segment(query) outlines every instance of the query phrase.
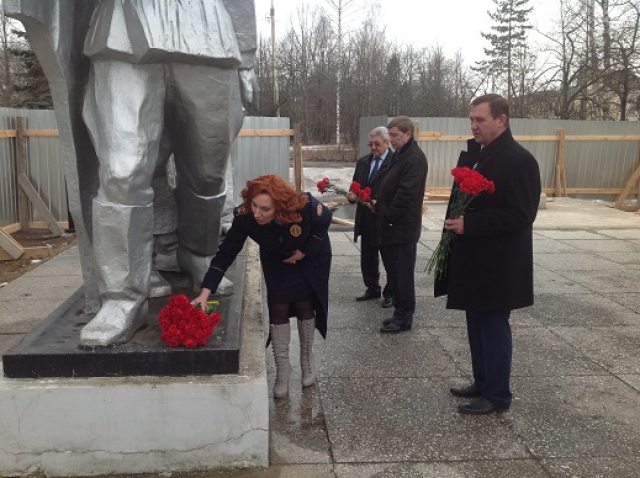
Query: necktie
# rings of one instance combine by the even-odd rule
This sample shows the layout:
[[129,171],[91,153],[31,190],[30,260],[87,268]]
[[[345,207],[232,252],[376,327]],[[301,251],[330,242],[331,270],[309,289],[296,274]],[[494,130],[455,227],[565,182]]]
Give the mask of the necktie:
[[381,158],[375,157],[373,159],[374,162],[374,166],[371,172],[369,177],[369,181],[371,181],[374,177],[378,171],[380,166],[381,160]]

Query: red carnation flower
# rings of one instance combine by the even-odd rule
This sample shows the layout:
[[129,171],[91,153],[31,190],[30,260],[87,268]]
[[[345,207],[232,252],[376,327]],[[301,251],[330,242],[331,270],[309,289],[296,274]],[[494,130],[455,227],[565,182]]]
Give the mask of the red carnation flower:
[[177,347],[181,345],[191,348],[206,344],[214,329],[221,319],[220,314],[216,312],[208,315],[203,311],[192,306],[188,298],[184,295],[169,296],[169,304],[162,309],[157,317],[162,331],[161,335],[161,339],[171,347]]
[[[454,177],[454,187],[450,204],[448,218],[455,219],[463,215],[470,203],[476,196],[485,191],[490,194],[495,193],[495,184],[476,171],[466,167],[459,167],[452,169],[451,173]],[[456,234],[449,230],[445,230],[427,265],[427,270],[430,274],[435,267],[435,275],[438,279],[442,278],[446,275],[447,263],[450,251],[450,242],[456,238]]]

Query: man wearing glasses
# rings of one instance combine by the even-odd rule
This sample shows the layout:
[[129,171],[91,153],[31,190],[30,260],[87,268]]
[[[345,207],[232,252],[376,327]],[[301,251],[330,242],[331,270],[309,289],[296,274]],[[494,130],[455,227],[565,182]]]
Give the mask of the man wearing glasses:
[[[393,306],[392,292],[387,281],[383,291],[380,285],[379,256],[379,248],[376,227],[376,218],[373,212],[365,205],[358,203],[356,212],[354,232],[354,239],[356,243],[359,235],[361,239],[361,252],[360,263],[363,280],[366,287],[364,294],[356,298],[356,301],[366,301],[383,297],[381,305],[384,309]],[[392,154],[389,148],[390,142],[389,134],[386,127],[382,126],[373,129],[369,134],[369,142],[370,154],[366,154],[357,161],[352,181],[356,181],[363,187],[371,187],[371,196],[375,197],[380,183]],[[351,192],[347,199],[352,203],[356,203],[356,196]]]

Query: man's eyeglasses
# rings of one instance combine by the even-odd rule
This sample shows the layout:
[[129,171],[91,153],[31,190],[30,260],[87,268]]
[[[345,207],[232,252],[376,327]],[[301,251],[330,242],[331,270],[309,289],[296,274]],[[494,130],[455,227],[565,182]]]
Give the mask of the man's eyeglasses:
[[369,142],[368,145],[370,147],[374,147],[372,146],[378,147],[385,143],[378,141],[374,142]]

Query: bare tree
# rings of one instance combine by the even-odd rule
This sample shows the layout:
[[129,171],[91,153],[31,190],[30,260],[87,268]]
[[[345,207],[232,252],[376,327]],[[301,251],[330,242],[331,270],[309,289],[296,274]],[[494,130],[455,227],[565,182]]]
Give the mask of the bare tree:
[[[336,40],[337,53],[339,61],[343,59],[343,38],[345,34],[345,21],[347,16],[354,12],[357,0],[326,0],[334,15],[334,22],[337,27],[337,42]],[[341,121],[341,86],[343,74],[342,70],[345,66],[344,62],[339,62],[337,70],[336,107],[336,142],[339,146],[341,142],[341,133],[340,129]]]

